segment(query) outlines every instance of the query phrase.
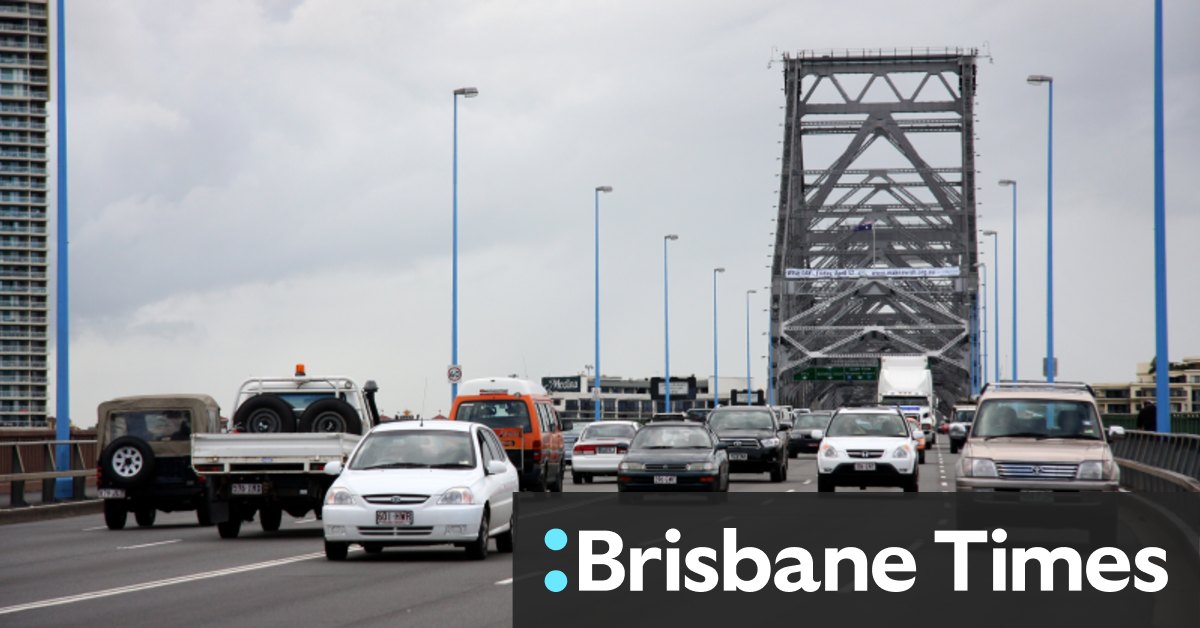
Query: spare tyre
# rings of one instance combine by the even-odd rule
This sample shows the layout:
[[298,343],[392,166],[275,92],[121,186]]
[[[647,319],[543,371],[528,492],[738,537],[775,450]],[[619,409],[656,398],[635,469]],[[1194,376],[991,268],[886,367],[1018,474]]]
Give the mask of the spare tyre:
[[306,432],[362,434],[362,422],[356,411],[346,401],[335,398],[324,398],[309,405],[302,415],[300,421],[300,430]]
[[270,394],[259,394],[245,401],[237,410],[234,417],[234,425],[239,431],[254,433],[269,433],[294,432],[296,427],[296,421],[292,406],[278,396]]
[[129,436],[122,436],[112,441],[101,453],[100,464],[105,479],[118,486],[129,487],[138,486],[147,482],[153,477],[155,457],[148,443],[140,438]]

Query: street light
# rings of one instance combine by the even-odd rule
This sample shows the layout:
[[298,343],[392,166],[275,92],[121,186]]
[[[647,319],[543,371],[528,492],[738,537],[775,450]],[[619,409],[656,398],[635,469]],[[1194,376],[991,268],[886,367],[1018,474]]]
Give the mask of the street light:
[[612,186],[597,186],[594,193],[594,204],[595,274],[594,297],[595,311],[594,315],[595,327],[594,331],[595,353],[595,369],[593,383],[594,415],[594,420],[599,421],[601,417],[600,379],[600,345],[599,308],[600,304],[599,285],[599,194],[612,192]]
[[[458,169],[457,165],[458,111],[458,97],[471,98],[478,96],[478,90],[473,87],[465,87],[453,90],[453,151],[452,174],[452,319],[452,349],[451,366],[459,366],[458,359]],[[457,396],[458,383],[451,382],[451,405]]]
[[1052,211],[1053,138],[1053,78],[1045,75],[1030,75],[1026,81],[1032,85],[1046,84],[1048,88],[1048,141],[1047,174],[1047,329],[1047,343],[1046,360],[1044,368],[1048,382],[1054,382],[1056,374],[1056,366],[1054,354],[1053,301],[1053,215]]
[[668,280],[668,242],[678,240],[678,236],[674,234],[666,234],[663,239],[664,263],[664,346],[665,368],[665,412],[671,412],[671,390],[669,348],[669,317]]
[[770,313],[770,308],[763,309],[768,315],[768,322],[767,331],[763,333],[768,339],[768,354],[766,358],[768,361],[768,392],[767,405],[774,406],[774,383],[773,360],[773,339],[771,336],[772,323]]
[[1163,106],[1163,13],[1162,0],[1155,0],[1154,89],[1154,178],[1155,200],[1154,211],[1156,335],[1156,432],[1171,432],[1169,380],[1168,329],[1166,259],[1164,113]]
[[999,333],[999,315],[998,252],[998,233],[994,230],[984,230],[981,235],[993,237],[993,293],[994,297],[993,306],[993,319],[994,371],[994,376],[997,382],[1002,380],[1000,368]]
[[713,268],[713,337],[714,369],[713,388],[712,392],[713,396],[713,408],[719,407],[719,389],[718,336],[717,331],[718,327],[717,322],[718,315],[717,306],[717,275],[725,272],[725,268],[721,267]]
[[750,308],[749,303],[751,294],[756,294],[756,290],[751,289],[746,291],[746,380],[747,384],[746,405],[751,405],[751,365],[750,342]]
[[982,379],[981,377],[982,386],[986,386],[988,382],[987,357],[987,291],[986,264],[982,262],[978,264],[980,278],[982,283],[981,292],[982,299],[980,319],[981,325],[981,330],[979,344],[980,344]]
[[1018,381],[1017,338],[1017,283],[1018,279],[1017,266],[1017,181],[1009,179],[1003,179],[999,181],[999,185],[1012,188],[1012,268],[1012,350],[1012,371],[1011,380]]

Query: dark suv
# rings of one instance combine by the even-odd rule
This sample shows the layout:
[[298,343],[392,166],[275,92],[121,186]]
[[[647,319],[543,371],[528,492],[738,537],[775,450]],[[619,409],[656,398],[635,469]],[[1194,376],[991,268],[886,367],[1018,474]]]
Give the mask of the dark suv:
[[728,406],[715,409],[708,416],[707,425],[727,447],[730,473],[756,473],[769,472],[772,483],[786,481],[788,465],[788,433],[792,426],[791,422],[779,420],[772,408],[761,406]]

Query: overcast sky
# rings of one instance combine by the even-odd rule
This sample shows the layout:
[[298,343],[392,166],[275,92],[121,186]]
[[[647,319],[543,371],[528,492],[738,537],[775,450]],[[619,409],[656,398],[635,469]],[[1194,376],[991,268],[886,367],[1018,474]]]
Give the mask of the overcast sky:
[[[654,1],[493,2],[297,0],[229,1],[91,0],[67,3],[73,422],[92,425],[97,404],[113,396],[200,391],[216,396],[228,416],[238,383],[256,375],[287,375],[296,361],[311,372],[377,379],[384,412],[449,409],[452,89],[475,85],[481,97],[460,103],[460,359],[467,375],[567,375],[592,363],[592,197],[597,184],[616,188],[602,200],[602,362],[604,374],[643,377],[662,374],[662,235],[679,233],[671,249],[672,374],[711,374],[711,268],[725,266],[719,289],[721,370],[731,375],[745,371],[745,289],[759,288],[752,321],[755,376],[765,372],[765,300],[783,117],[782,66],[767,67],[774,50],[932,46],[988,47],[977,76],[980,228],[1001,231],[1002,353],[1008,371],[1011,213],[1003,177],[1020,181],[1020,367],[1024,376],[1038,374],[1045,344],[1045,89],[1025,85],[1026,74],[1055,76],[1056,351],[1063,380],[1126,381],[1154,354],[1152,94],[1153,3],[1120,1]],[[1200,249],[1197,198],[1185,191],[1200,167],[1200,3],[1166,0],[1167,197],[1171,358],[1200,354]]]

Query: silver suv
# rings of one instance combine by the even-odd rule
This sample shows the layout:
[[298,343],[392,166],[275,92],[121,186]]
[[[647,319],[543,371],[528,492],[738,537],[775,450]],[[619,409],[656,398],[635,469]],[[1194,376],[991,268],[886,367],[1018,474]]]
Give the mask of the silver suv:
[[1124,436],[1123,428],[1115,427],[1105,433],[1091,388],[1081,383],[1005,382],[989,385],[980,397],[973,425],[963,447],[957,476],[957,491],[1002,490],[1035,491],[1117,491],[1119,486],[1119,471],[1107,441]]

